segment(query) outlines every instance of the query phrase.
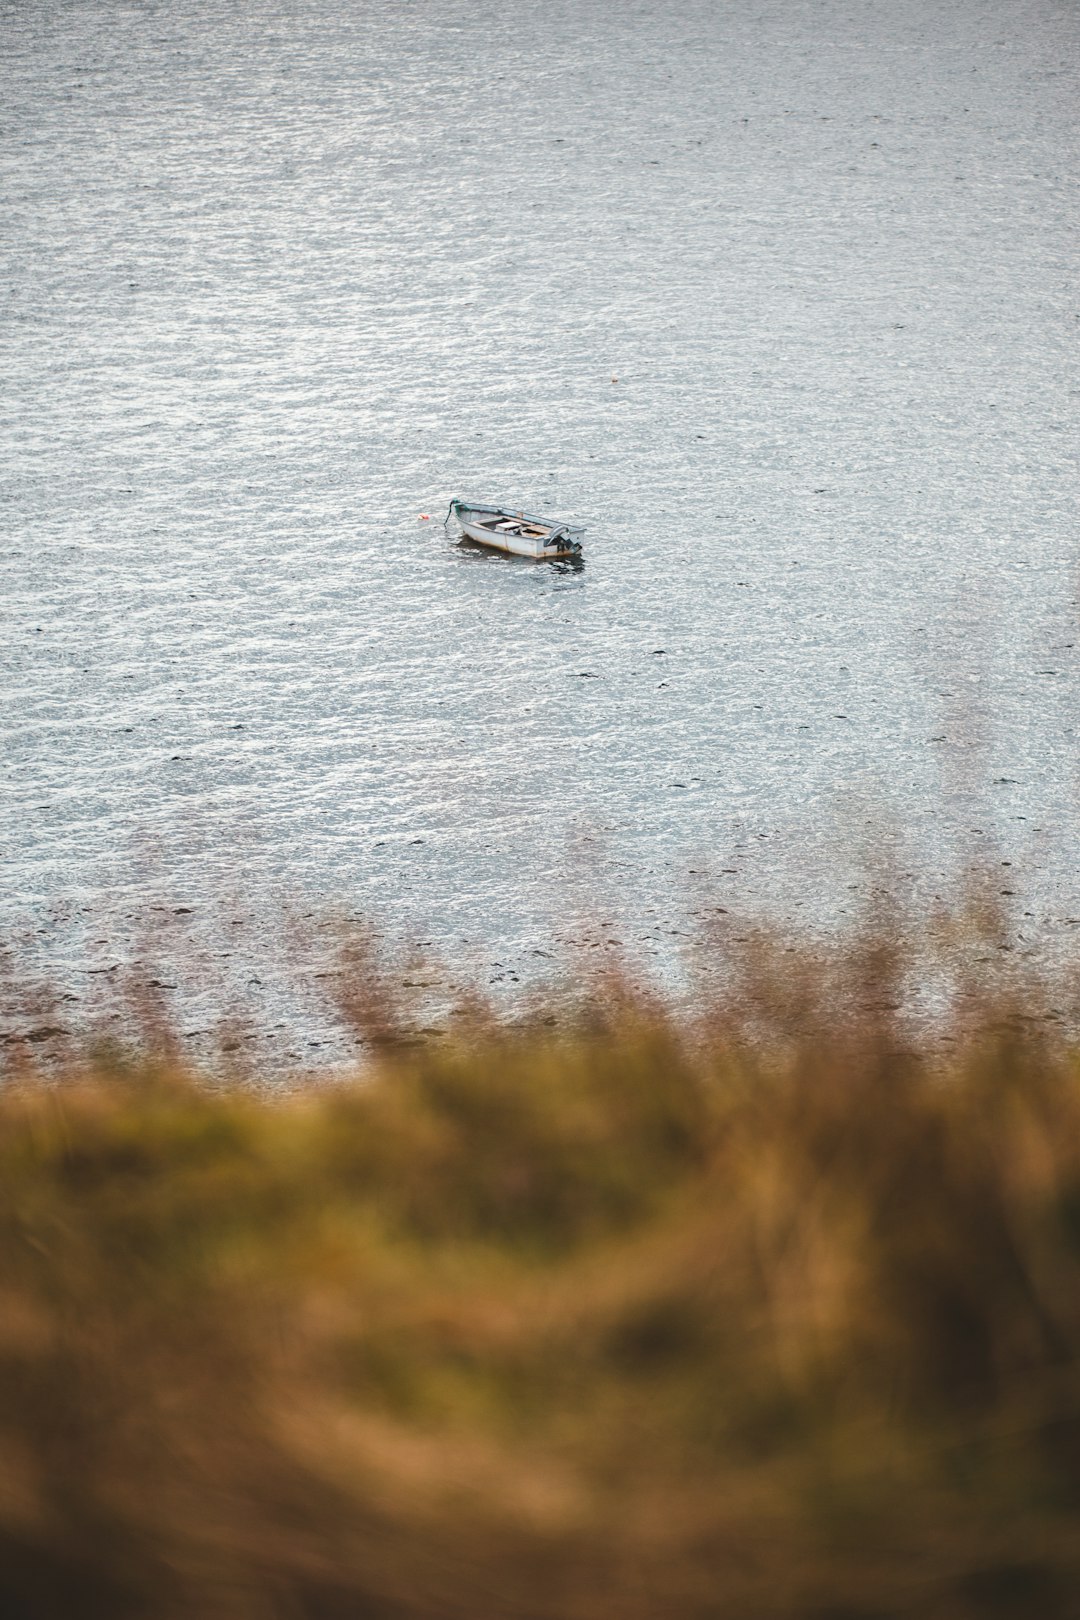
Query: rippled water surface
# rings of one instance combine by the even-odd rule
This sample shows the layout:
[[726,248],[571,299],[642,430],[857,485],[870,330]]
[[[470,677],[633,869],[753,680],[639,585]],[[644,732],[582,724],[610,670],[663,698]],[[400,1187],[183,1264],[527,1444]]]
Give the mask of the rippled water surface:
[[[1056,0],[707,0],[386,0],[20,4],[0,7],[3,334],[1,926],[85,989],[85,975],[213,916],[201,944],[211,954],[231,919],[342,906],[499,974],[522,974],[585,911],[634,948],[667,950],[676,900],[708,867],[726,905],[828,923],[865,887],[863,856],[883,839],[927,893],[976,848],[996,846],[1025,937],[1065,935],[1078,915],[1076,505],[1078,12]],[[451,495],[520,504],[587,524],[581,573],[464,552],[439,524]],[[244,983],[258,941],[219,959]]]

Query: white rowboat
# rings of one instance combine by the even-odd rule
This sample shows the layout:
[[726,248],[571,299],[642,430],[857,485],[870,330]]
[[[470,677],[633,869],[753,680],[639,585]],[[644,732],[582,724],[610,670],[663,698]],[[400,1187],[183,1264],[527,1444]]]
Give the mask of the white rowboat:
[[514,510],[470,504],[456,499],[451,502],[451,510],[457,518],[464,535],[476,543],[511,554],[543,560],[578,556],[581,551],[580,537],[585,533],[583,528]]

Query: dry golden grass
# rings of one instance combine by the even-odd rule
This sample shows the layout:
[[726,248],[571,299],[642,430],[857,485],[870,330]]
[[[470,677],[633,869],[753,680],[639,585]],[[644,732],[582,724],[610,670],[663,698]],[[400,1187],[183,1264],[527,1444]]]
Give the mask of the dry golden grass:
[[683,1021],[624,986],[608,985],[604,1012],[556,1039],[542,1022],[508,1033],[475,1010],[456,1044],[402,1046],[400,1006],[354,986],[348,1008],[381,1054],[363,1078],[272,1097],[198,1084],[167,1042],[135,1059],[72,1053],[62,1074],[12,1071],[0,1101],[0,1616],[221,1620],[879,1620],[1080,1615],[1080,1065],[1069,1045],[1039,1036],[988,997],[950,1046],[923,1053],[900,1040],[888,1009],[892,956],[869,949],[833,968],[758,948],[733,995]]

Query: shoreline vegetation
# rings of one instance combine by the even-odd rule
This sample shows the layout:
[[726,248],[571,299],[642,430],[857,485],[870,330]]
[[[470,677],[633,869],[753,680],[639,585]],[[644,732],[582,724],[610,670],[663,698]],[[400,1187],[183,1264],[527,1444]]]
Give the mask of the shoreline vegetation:
[[674,1007],[626,973],[594,979],[572,1002],[535,1002],[513,1023],[476,1000],[459,1009],[449,1036],[417,1042],[414,994],[359,952],[340,982],[340,1007],[370,1055],[355,1075],[282,1087],[195,1073],[159,1004],[148,1005],[132,1049],[74,1040],[46,1066],[26,1042],[7,1046],[0,1111],[0,1614],[17,1620],[583,1620],[963,1620],[1080,1615],[1080,1059],[1068,1022],[1049,1017],[1040,985],[1005,979],[993,950],[978,952],[951,1014],[932,1036],[904,1021],[906,948],[882,929],[830,957],[756,937],[692,1003]]

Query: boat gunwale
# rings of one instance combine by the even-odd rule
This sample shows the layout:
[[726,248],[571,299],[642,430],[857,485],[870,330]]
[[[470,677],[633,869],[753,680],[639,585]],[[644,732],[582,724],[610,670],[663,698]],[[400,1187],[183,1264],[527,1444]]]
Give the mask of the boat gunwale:
[[455,498],[451,503],[452,509],[461,522],[463,514],[475,514],[479,516],[504,518],[515,521],[538,525],[549,532],[563,530],[572,538],[583,534],[585,530],[584,526],[567,523],[561,523],[553,519],[515,509],[494,507],[466,502]]

